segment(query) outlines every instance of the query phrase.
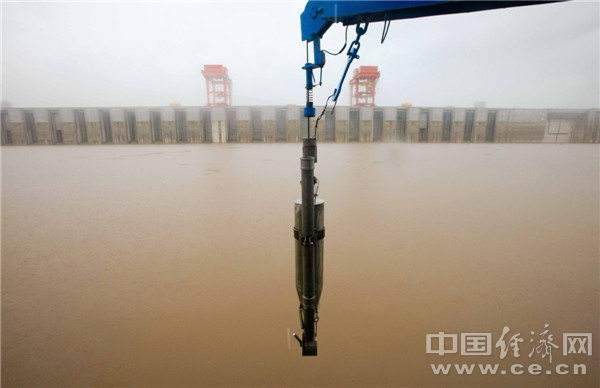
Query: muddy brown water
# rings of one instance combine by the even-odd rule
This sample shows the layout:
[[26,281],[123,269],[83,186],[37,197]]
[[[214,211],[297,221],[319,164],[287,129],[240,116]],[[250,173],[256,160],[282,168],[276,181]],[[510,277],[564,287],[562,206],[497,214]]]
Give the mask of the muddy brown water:
[[[304,358],[290,333],[300,330],[294,281],[293,201],[300,196],[299,144],[243,145],[72,146],[2,147],[2,386],[307,386],[597,386],[599,382],[599,148],[595,145],[320,144],[316,174],[322,182],[318,193],[325,201],[325,281],[318,329],[319,357]],[[494,345],[506,325],[512,334],[521,333],[521,355],[501,359],[499,347],[489,356],[426,354],[427,333],[491,333]],[[525,366],[523,375],[434,375],[430,363],[496,363],[506,370],[516,362]],[[563,333],[593,333],[593,355],[563,355]],[[545,369],[582,362],[588,367],[586,375],[527,374],[527,367],[537,362]],[[547,323],[554,337],[553,360],[531,351]]]

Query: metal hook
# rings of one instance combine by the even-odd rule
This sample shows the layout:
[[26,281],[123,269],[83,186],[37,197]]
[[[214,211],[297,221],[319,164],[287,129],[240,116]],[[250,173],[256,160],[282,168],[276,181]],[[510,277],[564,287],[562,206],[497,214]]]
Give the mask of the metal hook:
[[356,28],[357,36],[355,40],[351,44],[349,48],[347,53],[348,59],[347,63],[338,87],[334,90],[333,97],[333,101],[336,102],[341,92],[344,80],[351,64],[354,59],[358,59],[359,57],[357,53],[360,48],[360,37],[367,31],[368,25],[368,21],[363,29],[358,23]]

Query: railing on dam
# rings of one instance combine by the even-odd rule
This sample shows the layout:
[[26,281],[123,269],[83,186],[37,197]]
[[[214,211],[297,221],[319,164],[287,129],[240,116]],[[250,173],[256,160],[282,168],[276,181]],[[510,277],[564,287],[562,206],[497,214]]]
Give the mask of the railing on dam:
[[[2,145],[55,144],[107,144],[202,143],[299,142],[307,127],[299,106],[188,107],[75,108],[8,108],[2,110]],[[488,142],[511,143],[533,142],[556,143],[600,143],[600,109],[522,109],[407,107],[358,107],[338,106],[333,113],[329,109],[319,123],[318,140],[328,142],[418,142],[479,143]],[[310,120],[314,130],[315,120]]]

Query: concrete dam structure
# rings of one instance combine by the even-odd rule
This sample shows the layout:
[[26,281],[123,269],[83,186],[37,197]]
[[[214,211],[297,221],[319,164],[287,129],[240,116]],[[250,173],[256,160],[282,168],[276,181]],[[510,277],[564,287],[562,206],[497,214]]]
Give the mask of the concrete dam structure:
[[[299,142],[307,130],[301,106],[184,107],[80,108],[8,108],[1,111],[2,145],[57,144],[206,143]],[[332,114],[329,108],[318,124],[317,138],[321,142],[378,142],[485,143],[600,143],[600,109],[517,109],[410,107],[358,107],[338,106]],[[317,115],[322,111],[323,107],[317,107]],[[315,119],[310,123],[314,131]]]

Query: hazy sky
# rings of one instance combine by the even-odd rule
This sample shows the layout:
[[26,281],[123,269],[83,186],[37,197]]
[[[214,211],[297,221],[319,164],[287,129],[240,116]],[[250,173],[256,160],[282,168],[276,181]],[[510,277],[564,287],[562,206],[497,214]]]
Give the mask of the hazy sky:
[[[228,67],[233,83],[233,105],[269,105],[304,104],[304,74],[301,68],[306,58],[305,44],[300,37],[300,15],[307,2],[74,2],[28,3],[3,1],[2,6],[2,99],[16,107],[101,106],[130,106],[165,105],[176,102],[186,105],[206,105],[205,83],[201,71],[204,64],[223,64]],[[393,106],[408,102],[416,106],[472,106],[475,101],[485,101],[488,107],[556,108],[590,108],[599,106],[600,41],[599,36],[600,13],[598,1],[579,1],[392,22],[386,42],[380,45],[382,23],[373,23],[361,41],[360,57],[352,66],[377,65],[382,73],[377,88],[376,105]],[[315,91],[315,103],[322,104],[339,82],[347,57],[328,57],[323,75],[324,85]],[[326,35],[322,47],[334,52],[344,44],[344,27],[337,23]],[[349,105],[348,82],[338,103]],[[348,39],[354,39],[355,33],[351,26]]]

